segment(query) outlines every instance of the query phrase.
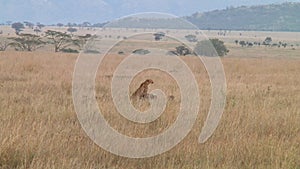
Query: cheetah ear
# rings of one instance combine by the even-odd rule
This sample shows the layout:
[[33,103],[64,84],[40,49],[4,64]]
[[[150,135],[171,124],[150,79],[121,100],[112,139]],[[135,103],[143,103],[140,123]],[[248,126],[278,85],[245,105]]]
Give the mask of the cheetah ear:
[[152,79],[147,79],[145,82],[149,84],[153,84],[154,83]]

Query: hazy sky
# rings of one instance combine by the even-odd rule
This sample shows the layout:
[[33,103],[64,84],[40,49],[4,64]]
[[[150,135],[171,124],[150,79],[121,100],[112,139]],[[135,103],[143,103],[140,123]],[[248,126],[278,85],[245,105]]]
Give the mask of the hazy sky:
[[[161,12],[168,13],[179,16],[186,16],[198,12],[208,11],[216,9],[223,9],[230,6],[253,5],[288,2],[285,0],[0,0],[0,23],[3,23],[7,21],[26,21],[39,22],[47,24],[62,22],[62,23],[73,22],[80,23],[86,21],[94,23],[107,21],[131,14],[145,12]],[[287,0],[290,2],[300,2],[300,0]]]

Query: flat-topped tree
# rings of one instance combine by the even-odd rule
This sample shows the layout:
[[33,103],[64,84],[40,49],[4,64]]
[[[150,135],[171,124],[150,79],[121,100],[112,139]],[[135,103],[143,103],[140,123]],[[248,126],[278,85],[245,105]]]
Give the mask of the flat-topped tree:
[[36,28],[35,27],[34,31],[37,35],[41,32],[42,32],[40,29]]
[[192,51],[187,47],[182,45],[177,47],[176,48],[176,54],[180,56],[184,56],[187,55],[192,54]]
[[186,35],[185,38],[190,42],[197,42],[198,40],[196,35]]
[[161,40],[165,35],[165,33],[163,32],[159,32],[152,34],[154,35],[154,39],[157,41]]
[[17,23],[14,23],[10,26],[14,29],[15,29],[16,34],[19,35],[20,32],[23,31],[24,27],[25,28],[23,23],[19,22],[15,22]]
[[29,27],[27,28],[33,29],[34,25],[33,23],[26,21],[24,21],[25,26]]
[[263,40],[263,45],[270,46],[272,42],[272,38],[270,37],[266,37],[264,41]]
[[0,38],[0,51],[4,51],[9,47],[11,42],[10,41],[9,39],[4,38]]
[[91,34],[87,34],[83,36],[78,36],[79,39],[75,42],[77,46],[79,46],[81,50],[90,38],[93,38]]
[[72,34],[75,32],[77,32],[77,29],[72,27],[71,27],[66,30]]
[[13,42],[9,45],[15,47],[16,50],[21,51],[33,51],[39,48],[44,46],[45,42],[42,41],[40,36],[35,35],[31,34],[21,34],[17,37],[8,38],[9,40],[10,38]]
[[87,27],[91,26],[91,23],[89,22],[84,22],[80,25],[83,27]]
[[38,22],[37,22],[36,26],[41,30],[44,26],[45,28],[45,25]]
[[78,39],[73,39],[72,36],[66,33],[61,32],[57,31],[49,30],[45,32],[45,36],[49,39],[50,39],[52,44],[53,44],[55,48],[55,52],[58,52],[62,50],[62,49],[66,49],[67,47],[74,46],[78,46],[79,48],[79,44]]
[[63,27],[65,25],[62,23],[57,23],[58,28],[59,27]]
[[245,41],[239,41],[239,44],[243,47],[247,45]]

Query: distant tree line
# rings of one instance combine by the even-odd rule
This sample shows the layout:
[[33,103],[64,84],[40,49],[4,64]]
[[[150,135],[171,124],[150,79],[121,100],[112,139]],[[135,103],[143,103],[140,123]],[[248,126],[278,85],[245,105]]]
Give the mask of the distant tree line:
[[24,25],[25,26],[29,28],[34,29],[36,27],[40,28],[40,29],[45,26],[50,26],[67,27],[103,27],[109,23],[110,22],[95,23],[91,23],[86,21],[82,23],[65,23],[60,23],[60,22],[56,24],[45,25],[40,23],[41,22],[34,23],[27,21],[22,22],[18,22],[6,21],[6,23],[1,23],[0,25],[3,25],[12,26],[13,24],[19,26],[22,24],[24,29]]
[[[276,47],[280,48],[281,47],[285,48],[289,45],[285,42],[283,42],[279,41],[278,43],[274,42],[273,43],[272,37],[266,37],[264,41],[260,42],[254,41],[256,42],[252,42],[241,40],[236,40],[234,41],[236,45],[240,45],[242,47],[246,47],[261,46],[272,47]],[[294,47],[294,45],[292,44],[289,46]]]

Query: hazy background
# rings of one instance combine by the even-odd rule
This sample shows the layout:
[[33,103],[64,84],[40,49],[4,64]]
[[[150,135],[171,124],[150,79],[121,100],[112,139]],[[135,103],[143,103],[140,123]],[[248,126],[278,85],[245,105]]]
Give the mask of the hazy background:
[[[203,12],[218,9],[223,9],[227,7],[235,7],[245,5],[256,5],[287,2],[286,0],[251,0],[253,1],[245,0],[205,0],[63,0],[65,1],[57,0],[0,0],[0,22],[13,21],[24,21],[39,22],[47,24],[52,24],[60,22],[66,23],[69,22],[82,22],[86,21],[91,22],[103,22],[115,19],[130,14],[144,12],[159,12],[170,13],[179,16],[185,16],[190,15],[196,12]],[[288,2],[300,2],[299,0],[289,0]]]

